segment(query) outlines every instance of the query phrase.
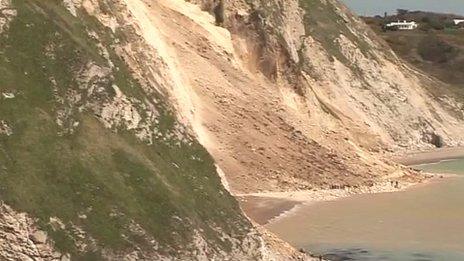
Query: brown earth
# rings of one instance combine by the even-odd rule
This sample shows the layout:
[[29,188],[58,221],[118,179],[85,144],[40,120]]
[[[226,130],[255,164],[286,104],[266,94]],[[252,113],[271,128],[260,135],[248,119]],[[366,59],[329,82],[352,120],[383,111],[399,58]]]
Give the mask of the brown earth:
[[[400,59],[357,17],[336,0],[238,0],[230,1],[194,0],[188,2],[181,0],[66,0],[70,13],[82,12],[96,19],[116,34],[122,34],[124,41],[112,41],[111,48],[126,64],[147,93],[155,90],[162,95],[180,122],[176,127],[187,126],[188,132],[176,132],[172,135],[190,134],[195,136],[213,157],[220,173],[224,173],[224,184],[235,196],[250,197],[265,197],[269,203],[281,198],[293,201],[282,204],[281,209],[288,209],[297,201],[333,199],[359,193],[394,191],[410,186],[425,179],[413,170],[390,161],[386,156],[414,149],[427,149],[438,145],[437,139],[452,147],[464,142],[463,105],[447,93],[433,94],[429,90],[444,83],[425,75]],[[141,118],[119,88],[113,87],[117,100],[109,104],[102,116],[106,127],[113,127],[121,122],[130,122],[123,128],[136,129],[139,138],[150,140],[151,134],[140,123]],[[255,237],[260,243],[238,251],[252,257],[259,247],[259,254],[271,256],[280,255],[275,261],[291,257],[298,259],[306,257],[263,231],[268,238],[264,243],[260,234]],[[207,250],[201,237],[194,242],[194,248],[206,255]],[[259,219],[264,220],[278,214],[267,204],[263,205],[266,215]],[[3,123],[3,133],[8,134],[9,125]],[[233,238],[234,242],[246,245],[247,241]]]
[[[394,177],[413,175],[408,170],[381,158],[384,150],[402,150],[417,147],[430,147],[430,137],[437,134],[450,144],[455,144],[461,134],[457,121],[446,109],[431,98],[421,86],[425,79],[411,68],[405,67],[389,53],[384,53],[376,39],[368,39],[369,29],[337,2],[328,2],[330,10],[345,19],[355,35],[371,46],[373,59],[367,59],[352,38],[341,35],[333,40],[339,42],[341,53],[351,60],[357,69],[351,68],[339,61],[315,39],[308,35],[302,43],[300,39],[305,33],[303,14],[296,1],[286,2],[281,19],[287,22],[261,28],[253,13],[262,8],[259,3],[255,10],[242,1],[233,1],[225,6],[225,28],[215,25],[215,18],[198,7],[180,0],[149,1],[126,1],[135,23],[139,25],[139,33],[166,67],[164,78],[170,78],[166,87],[175,103],[181,118],[190,125],[202,144],[208,149],[225,175],[233,194],[266,191],[304,190],[315,188],[328,188],[333,185],[345,187],[367,186]],[[280,30],[286,36],[282,44],[274,34]],[[146,69],[135,63],[133,69],[143,75]],[[303,59],[306,64],[299,72],[296,59]],[[307,47],[298,58],[298,43]],[[354,73],[358,70],[364,71],[365,79]],[[203,6],[215,6],[209,1],[202,1]],[[412,75],[404,74],[404,69]]]
[[[230,34],[224,29],[213,25],[214,19],[194,6],[186,4],[181,1],[168,1],[164,0],[151,4],[151,8],[146,8],[141,1],[128,4],[141,22],[143,32],[156,32],[145,37],[162,39],[165,50],[162,54],[167,64],[171,64],[176,68],[172,75],[181,86],[173,90],[183,117],[189,120],[203,145],[208,149],[226,175],[233,192],[247,192],[289,189],[308,189],[312,187],[329,187],[331,179],[335,179],[341,184],[356,184],[360,182],[367,182],[383,174],[383,170],[375,171],[367,168],[367,164],[360,161],[357,155],[340,155],[309,138],[302,130],[308,131],[310,124],[299,122],[297,116],[291,113],[276,85],[264,77],[243,68],[243,64],[235,55]],[[334,139],[348,143],[340,134],[328,132]]]

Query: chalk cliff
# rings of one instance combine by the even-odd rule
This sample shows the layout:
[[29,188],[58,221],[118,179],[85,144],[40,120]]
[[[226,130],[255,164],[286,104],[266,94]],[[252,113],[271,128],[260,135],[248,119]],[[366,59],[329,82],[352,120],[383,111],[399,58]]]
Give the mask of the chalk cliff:
[[464,136],[463,105],[452,97],[431,95],[427,90],[442,83],[406,65],[347,8],[335,0],[191,0],[0,0],[0,201],[0,257],[11,260],[81,260],[99,259],[116,260],[267,260],[310,259],[251,223],[243,214],[232,195],[256,192],[367,186],[391,179],[419,179],[414,172],[387,160],[391,153],[436,146],[461,144]]

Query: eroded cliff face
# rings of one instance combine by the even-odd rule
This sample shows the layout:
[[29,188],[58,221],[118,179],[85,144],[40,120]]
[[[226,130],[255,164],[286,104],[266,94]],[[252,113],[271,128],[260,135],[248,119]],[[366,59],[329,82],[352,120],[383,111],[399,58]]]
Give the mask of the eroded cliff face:
[[[315,188],[334,186],[352,186],[367,185],[386,179],[409,175],[401,167],[384,160],[382,153],[429,147],[443,143],[454,146],[462,140],[462,105],[448,97],[432,97],[423,86],[441,84],[404,65],[361,21],[336,1],[191,1],[158,1],[128,1],[127,7],[141,35],[154,51],[162,55],[173,82],[167,89],[185,123],[191,127],[201,142],[213,156],[225,175],[233,192],[238,193]],[[133,62],[133,71],[146,71],[142,65]],[[210,13],[201,12],[199,7]]]
[[[215,162],[198,141],[190,126],[190,119],[184,119],[182,110],[194,106],[176,107],[169,95],[176,93],[176,103],[182,101],[181,71],[176,70],[177,61],[166,56],[167,43],[156,37],[148,38],[144,34],[156,36],[158,28],[152,27],[142,33],[143,20],[134,20],[147,5],[133,1],[69,1],[1,0],[0,8],[0,201],[0,259],[13,260],[222,260],[273,260],[306,258],[287,245],[258,231],[242,213],[237,202],[222,185]],[[185,103],[191,99],[186,92]]]
[[[335,0],[252,1],[174,0],[0,0],[0,168],[1,200],[5,203],[0,221],[8,221],[11,215],[21,215],[23,231],[38,231],[44,253],[37,254],[34,238],[25,232],[15,237],[5,236],[7,244],[19,244],[25,255],[41,259],[75,258],[138,259],[184,259],[276,260],[306,258],[281,242],[257,230],[242,214],[237,203],[225,188],[236,194],[255,192],[361,186],[392,179],[418,179],[409,170],[385,160],[383,153],[429,147],[442,141],[449,145],[458,144],[464,136],[462,106],[450,97],[431,97],[423,86],[442,84],[406,66],[352,14]],[[0,252],[1,257],[11,258],[7,252]]]

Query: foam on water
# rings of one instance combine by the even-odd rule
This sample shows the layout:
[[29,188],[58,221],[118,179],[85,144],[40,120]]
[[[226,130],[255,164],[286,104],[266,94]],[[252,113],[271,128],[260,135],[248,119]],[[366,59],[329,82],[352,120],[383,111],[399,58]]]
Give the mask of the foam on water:
[[[267,227],[272,231],[299,248],[304,248],[335,260],[464,260],[464,175],[451,178],[446,178],[428,185],[422,186],[403,192],[356,196],[331,202],[323,202],[300,208],[295,214],[272,223]],[[429,171],[445,173],[464,174],[464,159],[463,159],[415,167]]]

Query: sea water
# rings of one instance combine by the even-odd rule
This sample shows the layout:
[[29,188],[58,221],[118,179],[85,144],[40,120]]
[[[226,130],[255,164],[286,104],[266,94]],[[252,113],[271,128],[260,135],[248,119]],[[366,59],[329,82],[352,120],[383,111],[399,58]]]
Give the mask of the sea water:
[[300,207],[289,215],[273,222],[266,227],[295,246],[325,257],[331,260],[412,260],[416,261],[435,260],[464,260],[464,159],[460,160],[446,161],[436,164],[415,166],[430,172],[458,174],[454,177],[441,179],[426,185],[421,185],[403,192],[387,193],[368,195],[360,195],[344,199],[328,202],[322,202]]

